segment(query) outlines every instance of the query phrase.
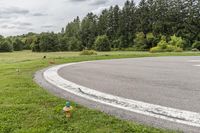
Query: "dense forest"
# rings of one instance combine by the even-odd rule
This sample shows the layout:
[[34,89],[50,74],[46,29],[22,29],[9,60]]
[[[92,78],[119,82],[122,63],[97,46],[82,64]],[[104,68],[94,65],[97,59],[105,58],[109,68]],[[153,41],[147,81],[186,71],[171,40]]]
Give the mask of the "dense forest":
[[93,49],[99,51],[122,50],[150,50],[153,52],[172,51],[193,50],[200,50],[200,0],[141,0],[137,6],[133,1],[126,1],[123,7],[116,6],[112,6],[108,9],[103,10],[99,15],[89,13],[81,20],[77,17],[58,33],[40,33],[42,34],[29,33],[25,35],[6,37],[0,36],[0,51],[17,51],[25,49],[31,49],[35,52],[62,51],[79,51],[85,49]]

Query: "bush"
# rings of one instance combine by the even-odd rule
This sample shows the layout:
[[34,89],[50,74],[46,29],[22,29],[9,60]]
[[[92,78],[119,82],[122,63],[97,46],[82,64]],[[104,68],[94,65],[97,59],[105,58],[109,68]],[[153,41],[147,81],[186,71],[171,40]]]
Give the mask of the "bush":
[[[123,51],[139,51],[141,50],[139,49],[137,49],[133,47],[127,47],[129,48],[124,48]],[[143,49],[140,51],[143,51],[145,51]]]
[[177,48],[173,51],[176,52],[183,52],[183,49],[179,47],[175,47]]
[[142,32],[140,32],[136,34],[136,38],[134,40],[134,46],[133,46],[135,50],[141,50],[139,51],[147,49],[147,42],[145,38],[145,34]]
[[199,52],[199,49],[195,48],[194,48],[190,51],[195,52]]
[[173,46],[182,48],[184,43],[183,39],[180,37],[176,37],[178,36],[174,35],[170,37],[171,39],[169,42],[169,44]]
[[152,53],[163,52],[165,51],[160,47],[154,47],[150,49],[151,54]]
[[150,33],[146,34],[146,39],[148,48],[154,47],[157,43],[158,43],[159,39],[155,37],[153,33]]
[[176,47],[171,45],[167,45],[166,49],[164,50],[167,52],[171,52],[175,51]]
[[79,54],[82,55],[97,55],[97,52],[93,50],[84,50]]
[[119,49],[121,47],[121,43],[120,39],[116,39],[118,40],[113,40],[112,43],[112,48],[117,49]]
[[98,36],[95,41],[95,49],[98,51],[110,51],[111,49],[111,45],[109,40],[107,36],[105,35],[101,35],[103,36]]
[[3,41],[1,42],[0,43],[0,52],[12,52],[13,50],[13,45],[8,41]]
[[195,41],[192,46],[192,48],[196,48],[196,49],[200,50],[200,41]]
[[120,51],[122,49],[118,48],[112,48],[111,51]]
[[155,38],[153,34],[154,33],[148,33],[146,36],[147,41],[149,42],[153,42],[154,38]]
[[167,40],[162,39],[158,44],[157,47],[159,47],[163,49],[166,49],[168,44],[166,41]]
[[183,41],[180,37],[176,37],[175,35],[170,37],[172,38],[171,39],[169,43],[167,43],[166,38],[165,36],[161,37],[161,39],[157,46],[158,47],[154,47],[150,49],[150,52],[154,53],[157,52],[182,52],[183,50],[181,47],[183,43]]

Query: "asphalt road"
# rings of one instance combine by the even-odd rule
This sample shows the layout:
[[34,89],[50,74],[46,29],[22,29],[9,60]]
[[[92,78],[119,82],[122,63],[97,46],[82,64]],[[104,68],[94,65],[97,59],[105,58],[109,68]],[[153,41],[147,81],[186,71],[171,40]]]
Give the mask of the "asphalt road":
[[[58,67],[58,74],[54,67],[51,71],[49,68],[39,71],[35,75],[35,81],[41,86],[56,95],[76,102],[93,109],[97,109],[107,113],[121,118],[135,121],[153,126],[178,130],[191,133],[199,133],[200,128],[179,123],[175,120],[171,121],[137,113],[113,107],[96,101],[92,101],[88,99],[62,89],[56,84],[52,84],[46,80],[44,74],[48,69],[51,80],[57,80],[51,74],[54,70],[58,75],[57,79],[60,77],[79,85],[108,94],[134,100],[152,104],[158,106],[160,105],[164,107],[175,109],[182,111],[188,111],[198,113],[196,118],[192,118],[198,123],[200,122],[200,84],[200,57],[151,57],[147,58],[122,59],[98,61],[81,63]],[[182,115],[190,119],[188,115],[183,113]],[[163,113],[159,114],[163,116]],[[63,82],[61,82],[62,87]]]
[[[200,66],[193,66],[200,64],[200,59],[200,57],[158,57],[154,58],[148,58],[126,59],[109,60],[105,61],[99,61],[86,63],[65,67],[59,70],[59,75],[64,78],[77,84],[96,90],[110,94],[118,96],[145,102],[174,108],[196,112],[200,112]],[[199,60],[199,61],[192,61],[193,60]]]

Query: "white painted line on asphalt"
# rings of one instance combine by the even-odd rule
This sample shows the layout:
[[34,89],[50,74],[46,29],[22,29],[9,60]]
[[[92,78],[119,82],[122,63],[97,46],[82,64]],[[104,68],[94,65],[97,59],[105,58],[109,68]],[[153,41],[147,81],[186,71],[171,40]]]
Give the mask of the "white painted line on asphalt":
[[139,101],[137,101],[116,96],[97,91],[89,88],[78,85],[63,78],[58,75],[58,70],[64,67],[76,64],[81,64],[79,63],[71,63],[69,64],[59,65],[46,70],[43,74],[44,78],[50,83],[58,87],[59,88],[71,93],[72,94],[97,102],[114,107],[130,111],[132,112],[141,114],[149,116],[166,120],[178,123],[192,126],[196,127],[200,127],[200,113],[193,112],[182,110],[152,104]]
[[200,65],[193,65],[199,67],[200,67]]
[[200,60],[190,60],[187,62],[200,62]]

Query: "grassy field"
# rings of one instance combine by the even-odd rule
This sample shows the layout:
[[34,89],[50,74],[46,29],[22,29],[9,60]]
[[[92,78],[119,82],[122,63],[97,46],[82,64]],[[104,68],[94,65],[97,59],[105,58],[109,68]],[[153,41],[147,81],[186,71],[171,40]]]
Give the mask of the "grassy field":
[[[22,52],[4,53],[0,53],[0,132],[3,133],[68,133],[139,133],[165,133],[172,132],[166,130],[158,129],[138,124],[131,122],[120,120],[114,117],[105,114],[98,111],[88,109],[79,105],[73,104],[75,108],[74,114],[72,119],[66,119],[62,111],[64,105],[66,100],[56,97],[39,87],[33,80],[34,72],[45,67],[49,66],[49,62],[52,61],[56,62],[56,64],[72,62],[91,60],[109,59],[118,58],[131,58],[138,57],[178,55],[180,56],[189,55],[200,55],[200,53],[193,53],[189,52],[181,53],[163,53],[153,54],[145,52],[108,52],[100,53],[96,56],[79,56],[79,52],[73,52],[43,53],[33,53],[29,51],[24,51]],[[43,59],[43,56],[47,56],[47,59]],[[15,71],[19,68],[20,72]]]

